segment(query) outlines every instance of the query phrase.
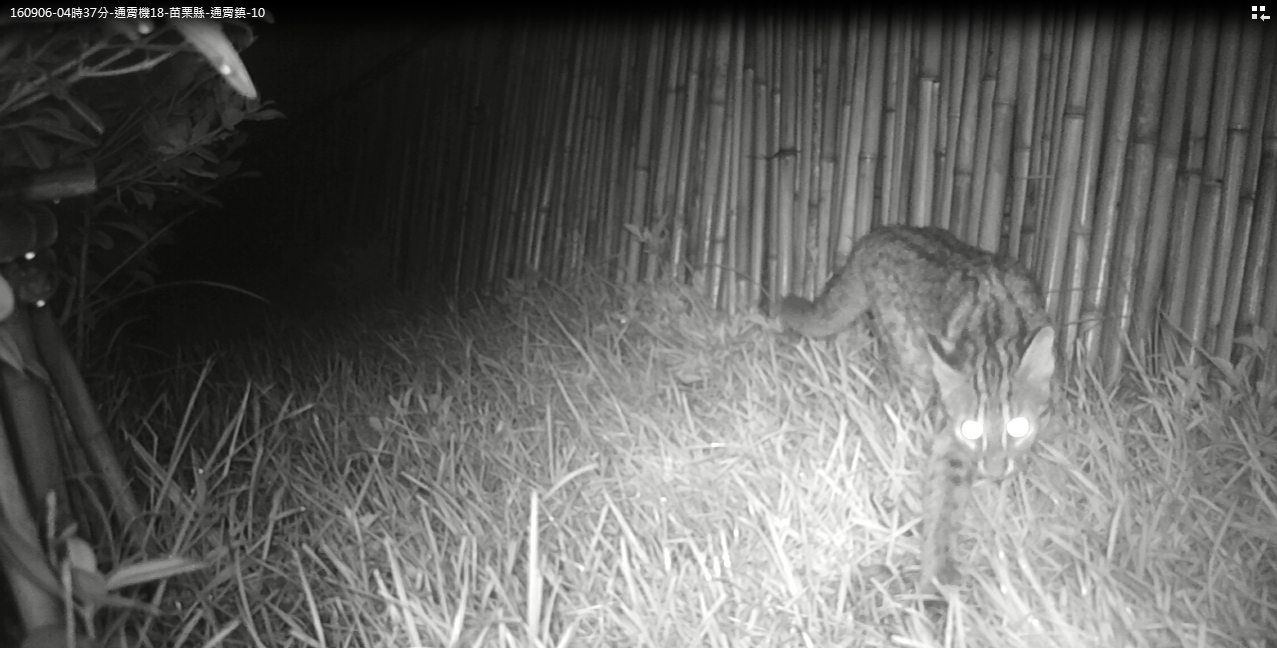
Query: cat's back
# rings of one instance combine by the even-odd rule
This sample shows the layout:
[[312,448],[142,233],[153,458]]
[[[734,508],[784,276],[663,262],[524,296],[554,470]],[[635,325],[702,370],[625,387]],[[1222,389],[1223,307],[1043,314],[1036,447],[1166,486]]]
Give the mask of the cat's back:
[[850,265],[865,270],[874,271],[890,269],[902,272],[912,271],[925,280],[942,281],[956,273],[988,270],[1028,275],[1006,259],[966,243],[947,230],[936,227],[887,226],[874,229],[860,239],[853,248]]
[[964,242],[945,229],[934,227],[889,226],[873,230],[858,241],[847,266],[843,271],[862,278],[877,307],[904,311],[933,332],[942,332],[957,310],[972,308],[1004,311],[1003,317],[1028,320],[1029,327],[1045,324],[1046,319],[1041,291],[1036,281],[1023,266],[1008,257],[997,255]]
[[868,312],[902,340],[920,332],[945,337],[961,336],[968,327],[977,326],[994,336],[1027,334],[1047,323],[1041,291],[1029,272],[1015,261],[966,243],[945,229],[896,225],[876,228],[857,240],[845,265],[831,279],[815,302],[791,294],[780,303],[779,316],[784,327],[810,337],[825,337],[837,333]]

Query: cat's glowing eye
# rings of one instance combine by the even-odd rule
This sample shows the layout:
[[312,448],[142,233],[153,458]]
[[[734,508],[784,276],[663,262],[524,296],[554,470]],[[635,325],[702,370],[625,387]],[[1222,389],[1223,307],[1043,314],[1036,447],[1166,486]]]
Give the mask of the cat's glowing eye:
[[983,426],[979,421],[969,420],[961,424],[959,431],[963,438],[974,441],[983,435]]
[[1026,418],[1022,417],[1017,417],[1007,422],[1006,429],[1008,435],[1014,438],[1021,438],[1025,436],[1029,433],[1029,424]]

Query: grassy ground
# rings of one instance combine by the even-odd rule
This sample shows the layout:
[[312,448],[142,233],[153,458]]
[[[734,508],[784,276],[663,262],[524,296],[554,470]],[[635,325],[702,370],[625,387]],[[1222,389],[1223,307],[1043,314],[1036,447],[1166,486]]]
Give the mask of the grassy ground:
[[901,398],[871,346],[786,341],[755,318],[718,315],[676,289],[622,295],[590,283],[518,289],[463,316],[431,314],[425,309],[375,311],[318,326],[291,325],[239,345],[197,349],[171,370],[117,386],[103,401],[118,429],[127,431],[153,516],[151,557],[172,553],[207,561],[205,571],[175,580],[152,594],[165,614],[148,620],[134,613],[116,646],[1267,646],[1277,634],[1277,487],[1273,475],[1277,448],[1273,398],[1238,378],[1194,368],[1134,371],[1120,398],[1071,377],[1056,409],[1055,433],[1044,440],[1027,475],[978,487],[959,551],[967,586],[952,594],[944,619],[932,619],[910,594],[918,563],[919,469],[928,424],[911,398]]

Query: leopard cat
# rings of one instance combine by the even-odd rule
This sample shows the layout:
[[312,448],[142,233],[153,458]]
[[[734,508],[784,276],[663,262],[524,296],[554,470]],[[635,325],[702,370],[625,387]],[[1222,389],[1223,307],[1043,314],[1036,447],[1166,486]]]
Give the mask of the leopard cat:
[[814,302],[791,294],[782,301],[778,314],[784,327],[808,337],[828,337],[846,329],[866,313],[871,313],[879,334],[894,348],[903,378],[924,396],[938,395],[944,427],[932,440],[924,478],[920,585],[926,593],[959,580],[951,552],[976,477],[1000,480],[1021,469],[1041,429],[1047,424],[1055,369],[1054,330],[1045,311],[1041,288],[1025,268],[1016,262],[965,243],[946,230],[933,227],[888,226],[873,230],[855,243],[849,259]]

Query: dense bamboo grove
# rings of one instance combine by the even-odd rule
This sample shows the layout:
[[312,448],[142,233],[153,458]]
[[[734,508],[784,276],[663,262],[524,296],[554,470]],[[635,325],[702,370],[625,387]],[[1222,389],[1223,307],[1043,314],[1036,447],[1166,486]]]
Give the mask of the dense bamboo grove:
[[692,15],[659,19],[588,19],[473,25],[449,30],[293,131],[288,151],[295,229],[309,240],[348,239],[369,228],[393,243],[396,278],[407,287],[439,282],[467,290],[531,272],[554,278],[602,262],[620,282],[671,276],[692,281],[726,310],[752,309],[787,291],[815,292],[861,234],[878,223],[938,224],[974,242],[1018,256],[1037,271],[1070,348],[1116,375],[1128,341],[1143,354],[1163,335],[1185,335],[1213,355],[1230,356],[1236,340],[1257,325],[1277,329],[1277,284],[1272,217],[1277,197],[1273,79],[1277,37],[1240,13],[1224,20],[1212,13],[1094,15],[1065,10],[1038,15],[881,13],[863,9],[841,16]]

